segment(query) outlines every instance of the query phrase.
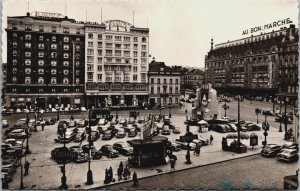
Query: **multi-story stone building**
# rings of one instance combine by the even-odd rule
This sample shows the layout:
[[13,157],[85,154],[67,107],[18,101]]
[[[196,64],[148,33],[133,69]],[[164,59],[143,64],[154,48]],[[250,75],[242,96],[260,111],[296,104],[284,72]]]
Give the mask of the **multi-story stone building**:
[[2,101],[2,105],[5,106],[6,104],[5,99],[6,91],[7,75],[7,63],[2,63],[2,93],[1,97]]
[[28,13],[24,16],[7,17],[7,24],[7,90],[6,97],[8,106],[21,106],[29,108],[37,107],[46,109],[59,106],[70,107],[79,107],[84,105],[84,78],[85,70],[84,66],[85,52],[85,46],[84,23],[76,21],[55,13],[35,12],[33,16]]
[[138,28],[127,22],[118,20],[110,20],[100,24],[94,23],[86,23],[85,28],[86,46],[85,50],[86,54],[86,62],[85,66],[86,73],[85,77],[87,102],[88,107],[93,106],[99,107],[112,106],[131,106],[147,102],[148,92],[147,80],[149,45],[149,28]]
[[184,78],[184,82],[183,84],[185,89],[191,89],[196,90],[200,85],[204,83],[205,72],[199,69],[192,68],[188,70],[183,74]]
[[170,67],[166,66],[164,62],[156,62],[154,59],[149,65],[148,77],[149,79],[149,101],[150,107],[152,107],[160,105],[175,105],[179,104],[180,92],[180,76],[181,78],[182,74],[180,71],[175,68]]
[[[293,93],[298,92],[298,78],[297,80],[298,72],[298,45],[298,29],[294,28],[296,26],[291,24],[289,28],[282,28],[279,30],[266,33],[262,33],[258,35],[244,38],[215,45],[213,49],[213,39],[211,42],[211,49],[205,59],[206,74],[207,82],[211,83],[213,87],[220,91],[261,94],[265,94],[274,95],[280,86],[279,90],[286,91]],[[287,87],[287,89],[283,90],[282,87]]]

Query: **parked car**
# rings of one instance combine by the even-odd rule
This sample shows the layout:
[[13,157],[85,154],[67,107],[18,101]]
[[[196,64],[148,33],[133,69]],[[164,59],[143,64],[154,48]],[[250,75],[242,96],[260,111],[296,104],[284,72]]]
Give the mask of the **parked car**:
[[207,145],[209,145],[209,139],[204,138],[200,135],[199,134],[198,139],[194,139],[192,142],[199,144],[202,146]]
[[125,142],[117,142],[113,144],[113,148],[118,151],[118,153],[122,154],[126,156],[128,156],[132,155],[133,151],[132,147],[131,147]]
[[120,128],[118,128],[118,133],[116,134],[116,138],[124,138],[126,135],[126,133],[124,129]]
[[257,131],[261,130],[261,127],[256,124],[249,124],[244,127],[248,130],[246,131]]
[[[91,145],[91,155],[92,159],[98,159],[102,158],[102,152],[97,150],[94,145]],[[84,144],[86,145],[82,145],[82,148],[83,152],[89,154],[89,144]]]
[[237,132],[238,129],[236,125],[232,123],[230,123],[226,125],[230,128],[231,133],[232,132]]
[[285,143],[282,147],[283,149],[287,148],[285,149],[296,149],[298,152],[298,144],[296,143],[290,142]]
[[74,130],[76,134],[74,140],[74,142],[79,142],[83,141],[86,137],[86,135],[85,128],[81,127],[82,128],[77,128]]
[[88,125],[88,121],[86,119],[82,119],[78,121],[77,124],[78,127],[87,127]]
[[180,151],[181,149],[181,145],[173,141],[169,141],[170,146],[173,152],[174,151]]
[[44,124],[47,125],[54,125],[56,122],[56,118],[52,117],[53,118],[44,118]]
[[[181,149],[187,149],[188,143],[180,141],[179,139],[176,139],[175,142],[176,143],[180,145],[181,147]],[[192,142],[191,142],[189,146],[190,146],[190,150],[194,150],[196,146],[196,144]]]
[[141,117],[137,117],[136,121],[141,124],[145,122],[146,120],[145,116]]
[[[275,118],[275,122],[278,122],[285,123],[285,115],[280,115],[280,114],[276,117]],[[293,121],[288,117],[287,118],[287,122],[288,124],[292,124]]]
[[130,117],[128,121],[128,124],[134,124],[135,122],[135,121],[134,117]]
[[280,145],[274,144],[268,144],[262,149],[261,154],[261,156],[266,157],[273,157],[277,156],[277,154],[281,151],[282,147]]
[[180,128],[178,127],[174,127],[173,129],[173,133],[177,134],[181,133]]
[[271,110],[266,110],[262,112],[263,115],[274,116],[275,116],[275,113]]
[[100,118],[98,122],[98,126],[102,126],[107,124],[107,120],[103,118]]
[[119,124],[124,125],[122,126],[126,125],[127,121],[125,118],[121,117],[119,119]]
[[299,156],[298,155],[298,151],[295,149],[281,149],[283,150],[279,153],[278,153],[277,157],[279,158],[277,158],[279,161],[290,162],[298,161]]
[[226,133],[227,132],[227,128],[226,125],[216,125],[214,129],[214,131],[221,133]]
[[107,130],[103,132],[103,134],[102,139],[105,140],[109,140],[113,138],[114,137],[114,133],[113,135],[112,130]]
[[69,148],[71,152],[75,154],[76,157],[73,160],[74,162],[79,163],[87,162],[88,160],[88,154],[83,152],[83,149],[79,146],[72,146]]
[[189,119],[184,122],[184,123],[191,126],[196,126],[199,121],[199,119],[197,118],[187,118]]
[[2,119],[2,122],[1,123],[3,128],[6,127],[8,127],[8,121],[6,119]]
[[76,158],[76,154],[71,152],[69,148],[65,147],[57,147],[59,148],[54,148],[51,152],[51,156],[56,162],[60,164],[64,162],[67,163],[71,161]]
[[131,127],[130,129],[129,127],[128,133],[128,137],[135,137],[137,135],[137,131],[135,127]]
[[170,119],[169,116],[165,115],[163,118],[163,122],[166,123],[164,122],[170,123]]
[[91,140],[94,141],[98,140],[100,138],[100,134],[98,130],[92,130],[91,133]]
[[21,148],[23,147],[23,142],[21,141],[19,141],[15,139],[6,139],[4,142],[4,143],[9,144],[10,144],[14,147]]
[[154,118],[154,122],[160,122],[160,116],[158,115],[157,114]]
[[163,124],[162,131],[162,135],[170,135],[170,126],[166,124],[164,126]]
[[8,134],[9,139],[10,138],[21,139],[23,139],[27,138],[28,135],[25,133],[24,129],[16,129],[12,131]]
[[100,150],[103,154],[104,155],[107,157],[111,158],[118,157],[118,151],[114,149],[112,145],[111,145],[105,144],[107,145],[103,145]]

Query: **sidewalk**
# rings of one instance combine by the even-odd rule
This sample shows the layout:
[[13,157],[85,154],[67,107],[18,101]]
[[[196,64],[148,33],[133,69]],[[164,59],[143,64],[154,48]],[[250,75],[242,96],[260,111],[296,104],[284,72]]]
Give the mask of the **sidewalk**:
[[[31,164],[29,172],[29,176],[24,176],[24,185],[26,189],[58,189],[61,184],[60,180],[62,175],[58,164],[50,158],[50,153],[53,147],[61,146],[53,143],[56,127],[48,126],[44,131],[33,134],[30,140],[32,154],[28,155],[27,158]],[[248,153],[238,154],[231,152],[222,151],[221,144],[222,137],[227,135],[211,131],[200,134],[204,137],[208,137],[211,133],[214,137],[214,141],[212,145],[204,146],[202,147],[200,157],[193,155],[193,151],[191,151],[191,158],[192,164],[188,165],[184,163],[185,159],[186,149],[179,152],[174,152],[178,159],[175,167],[177,171],[181,170],[225,161],[248,156],[259,154],[262,146],[261,144],[264,139],[263,131],[254,132],[258,135],[259,141],[259,145],[252,150],[249,145],[250,140],[242,140],[242,143],[248,145]],[[91,167],[93,174],[94,185],[86,185],[88,167],[88,163],[77,164],[75,163],[70,163],[66,164],[66,169],[67,183],[70,189],[83,189],[100,188],[107,185],[104,185],[105,168],[109,168],[111,166],[113,169],[114,178],[117,179],[117,175],[116,175],[119,164],[122,160],[124,166],[127,162],[127,157],[119,156],[118,158],[112,159],[103,157],[99,160],[95,160],[91,162]],[[170,172],[170,164],[169,164],[148,168],[131,168],[131,175],[135,170],[139,178],[153,176]],[[284,144],[283,133],[272,127],[271,126],[267,140],[269,143]],[[20,169],[19,167],[13,177],[13,181],[9,185],[9,189],[18,189],[20,184]],[[37,141],[38,136],[44,137],[44,142]],[[197,128],[191,128],[191,131],[196,132]],[[72,147],[72,144],[67,145]],[[22,161],[25,161],[24,156]],[[253,132],[247,132],[250,134]]]

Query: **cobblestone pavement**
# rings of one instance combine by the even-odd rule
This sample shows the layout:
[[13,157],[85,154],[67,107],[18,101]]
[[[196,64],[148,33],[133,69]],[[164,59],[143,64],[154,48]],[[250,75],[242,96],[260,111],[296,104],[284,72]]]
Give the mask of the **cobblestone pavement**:
[[105,187],[105,189],[119,190],[122,189],[128,190],[137,189],[190,189],[205,190],[209,189],[216,190],[231,190],[229,189],[238,190],[242,189],[253,190],[283,190],[283,180],[284,176],[295,174],[297,167],[297,162],[289,164],[279,162],[274,158],[264,158],[259,155],[255,155],[239,159],[198,167],[192,169],[184,170],[173,173],[164,174],[159,176],[155,176],[139,180],[139,185],[136,187],[132,186],[132,182],[122,183]]

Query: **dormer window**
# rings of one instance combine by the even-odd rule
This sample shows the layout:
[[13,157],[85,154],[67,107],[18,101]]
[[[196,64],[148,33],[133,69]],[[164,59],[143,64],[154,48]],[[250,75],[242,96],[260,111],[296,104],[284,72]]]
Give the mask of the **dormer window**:
[[39,26],[39,31],[42,32],[44,31],[44,26],[42,25]]
[[52,32],[56,32],[56,26],[52,26],[51,28]]
[[69,33],[69,28],[68,27],[64,27],[63,30],[64,33]]
[[25,25],[25,30],[30,31],[31,31],[31,26],[29,25]]
[[52,36],[52,41],[56,41],[56,36]]
[[17,24],[12,24],[12,28],[13,30],[17,30]]

